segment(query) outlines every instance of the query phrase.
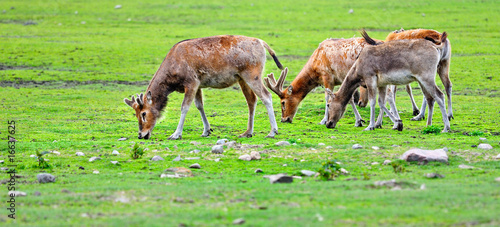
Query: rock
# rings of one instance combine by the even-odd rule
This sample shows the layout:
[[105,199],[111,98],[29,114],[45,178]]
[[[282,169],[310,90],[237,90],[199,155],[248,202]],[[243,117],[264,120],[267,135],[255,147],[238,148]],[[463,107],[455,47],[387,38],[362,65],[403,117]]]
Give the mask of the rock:
[[151,158],[151,161],[164,161],[164,159],[160,156],[155,156]]
[[251,160],[260,160],[261,158],[260,153],[256,151],[252,151],[250,155],[251,156]]
[[499,154],[494,158],[499,159],[500,159],[500,154]]
[[52,175],[47,173],[41,173],[37,175],[37,180],[38,178],[39,183],[48,183],[55,182],[55,176]]
[[479,138],[479,140],[484,141],[488,140],[485,138]]
[[325,147],[325,149],[332,149],[334,147],[330,146],[326,146],[328,147]]
[[340,171],[342,174],[347,175],[349,174],[349,171],[348,171],[343,168],[341,168]]
[[165,170],[165,172],[169,173],[173,173],[176,177],[189,177],[193,176],[191,170],[188,169],[183,167],[173,167]]
[[191,165],[190,164],[189,168],[197,169],[201,169],[201,168],[200,164],[196,163]]
[[68,194],[72,192],[67,189],[62,189],[61,192],[64,193],[68,193]]
[[38,156],[34,155],[30,155],[31,158],[36,158]]
[[350,14],[352,14],[354,11],[355,10],[351,9],[347,12]]
[[98,170],[94,170],[93,173],[94,174],[99,174],[99,171]]
[[238,159],[246,161],[251,161],[252,159],[252,157],[250,155],[246,154],[242,155],[238,158]]
[[428,173],[424,175],[425,177],[433,179],[434,178],[443,178],[446,176],[436,173]]
[[13,197],[10,195],[13,195],[15,197],[23,197],[27,195],[27,193],[26,192],[18,191],[9,191],[8,194],[9,197]]
[[263,177],[269,179],[271,184],[278,183],[292,183],[293,181],[293,177],[289,176],[288,176],[285,174],[279,174],[275,175],[267,175]]
[[372,146],[372,149],[375,150],[379,150],[380,148],[376,146]]
[[56,151],[50,151],[50,153],[58,155],[60,155],[60,152]]
[[300,176],[292,176],[293,179],[302,179],[302,177]]
[[96,156],[92,157],[89,159],[89,162],[92,162],[96,160],[101,160],[101,158],[99,157],[94,157]]
[[240,225],[245,223],[245,220],[243,218],[239,218],[235,220],[234,220],[232,224],[235,225]]
[[124,141],[128,139],[124,137],[123,137],[122,137],[117,140],[119,141]]
[[372,162],[371,165],[379,165],[379,162]]
[[34,196],[41,196],[41,193],[39,191],[35,191],[34,194]]
[[277,146],[287,146],[291,145],[290,142],[286,141],[280,141],[274,144]]
[[325,146],[325,144],[323,143],[318,143],[318,146]]
[[287,167],[287,164],[284,164],[281,166],[286,167]]
[[429,150],[424,150],[416,148],[414,148],[405,152],[400,158],[400,159],[408,161],[416,161],[426,163],[432,161],[436,161],[441,162],[448,163],[448,158],[447,154],[443,149]]
[[179,154],[177,157],[172,160],[175,161],[181,161],[182,159]]
[[113,150],[112,155],[120,155],[120,154],[117,150]]
[[309,177],[312,176],[313,176],[317,173],[316,172],[308,170],[301,170],[301,174],[302,174]]
[[76,156],[84,156],[86,155],[82,152],[76,152]]
[[493,148],[490,144],[482,143],[484,144],[479,144],[477,147],[477,148],[487,150],[493,149]]
[[500,182],[500,177],[496,177],[498,178],[495,178],[495,181]]
[[174,144],[173,149],[178,149],[178,147],[179,146],[175,145]]
[[229,148],[235,147],[237,143],[235,142],[237,141],[231,141],[224,144]]
[[190,144],[196,146],[200,145],[202,143],[195,141],[191,141]]
[[220,154],[224,153],[224,150],[222,145],[216,145],[212,147],[212,151],[210,151],[214,154]]
[[9,142],[17,142],[17,140],[15,138],[11,137],[9,138]]
[[458,168],[463,169],[474,169],[475,167],[463,164],[460,164],[458,167]]
[[192,150],[194,151],[190,151],[189,153],[193,153],[196,154],[202,152],[199,150]]
[[116,9],[121,9],[122,7],[122,5],[117,5],[113,8]]
[[398,145],[392,145],[392,147],[401,147]]
[[263,173],[263,170],[259,168],[254,171],[256,173]]
[[197,160],[201,158],[199,157],[189,157],[185,158],[185,160]]
[[443,147],[445,148],[441,148],[446,152],[448,152],[449,149],[447,147]]
[[385,160],[383,163],[383,165],[388,165],[393,161],[389,160]]
[[119,162],[117,161],[110,161],[111,163],[115,165],[119,164]]
[[218,145],[222,145],[226,143],[227,141],[228,143],[228,139],[220,139],[215,143]]
[[3,164],[4,162],[4,160],[0,160],[0,164]]
[[220,160],[220,158],[218,158],[214,159],[215,162],[219,162]]
[[362,146],[358,144],[354,144],[352,147],[352,149],[359,149],[364,148]]

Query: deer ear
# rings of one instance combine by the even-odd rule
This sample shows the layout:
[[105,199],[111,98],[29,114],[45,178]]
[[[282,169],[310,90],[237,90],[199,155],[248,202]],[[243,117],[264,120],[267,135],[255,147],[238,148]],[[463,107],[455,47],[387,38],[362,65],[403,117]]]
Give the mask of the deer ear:
[[293,91],[293,87],[294,86],[290,85],[287,90],[287,95],[292,95]]
[[330,96],[330,98],[334,99],[335,98],[335,94],[328,88],[325,89],[326,93]]
[[135,99],[133,95],[131,98],[133,100],[130,100],[126,98],[124,98],[124,102],[128,105],[133,108],[134,100]]
[[146,98],[147,96],[147,102],[150,106],[152,103],[152,95],[151,91],[148,91]]

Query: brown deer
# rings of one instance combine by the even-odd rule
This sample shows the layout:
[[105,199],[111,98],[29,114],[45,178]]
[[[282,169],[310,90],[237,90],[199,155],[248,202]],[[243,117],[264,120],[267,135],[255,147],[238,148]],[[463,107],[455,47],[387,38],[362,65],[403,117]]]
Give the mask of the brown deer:
[[239,137],[251,137],[254,129],[254,115],[257,102],[256,95],[260,98],[266,107],[271,126],[271,130],[267,137],[273,137],[277,134],[278,130],[272,105],[272,96],[262,84],[261,74],[265,65],[266,57],[265,49],[272,56],[278,68],[283,69],[273,50],[262,40],[255,38],[240,36],[223,35],[182,41],[173,46],[151,80],[144,97],[142,93],[136,97],[132,96],[132,100],[124,99],[125,103],[134,109],[139,123],[139,133],[138,138],[149,139],[156,123],[167,103],[168,95],[174,91],[185,93],[181,108],[181,116],[176,130],[168,139],[181,139],[185,118],[193,99],[202,119],[204,128],[202,136],[207,137],[212,131],[204,111],[202,95],[202,88],[210,87],[215,88],[226,88],[238,82],[247,101],[249,112],[247,130]]
[[[449,120],[453,119],[452,102],[452,84],[449,77],[449,70],[451,58],[451,46],[450,41],[446,39],[443,49],[437,71],[444,86],[448,102],[448,116]],[[404,39],[426,39],[437,44],[441,43],[442,34],[434,30],[424,29],[405,30],[401,29],[390,33],[386,38],[385,41]],[[406,85],[406,90],[410,97],[413,109],[413,115],[416,116],[410,120],[418,121],[424,119],[425,119],[426,100],[424,96],[421,109],[419,110],[415,102],[412,93],[411,85]],[[363,106],[367,104],[368,96],[366,90],[360,90],[360,97],[358,105]],[[395,99],[396,85],[389,85],[387,93],[388,98]],[[382,123],[382,116],[379,116],[377,122],[376,127],[380,127]]]
[[[363,30],[362,35],[370,46],[366,46],[361,53],[346,77],[340,88],[335,94],[328,90],[327,91],[330,96],[328,121],[325,127],[334,128],[345,111],[346,106],[355,90],[359,85],[365,85],[367,88],[371,112],[370,113],[370,125],[364,130],[373,130],[375,127],[375,115],[376,91],[380,92],[378,100],[381,111],[384,111],[394,123],[393,129],[403,130],[403,125],[399,117],[395,116],[385,107],[387,86],[390,85],[406,85],[416,80],[420,85],[429,105],[428,119],[427,124],[431,126],[434,100],[437,102],[441,110],[444,124],[443,132],[450,131],[450,125],[444,102],[444,96],[437,86],[434,79],[442,55],[447,35],[445,31],[441,37],[441,43],[438,45],[423,39],[396,40],[387,42],[380,44],[372,39]],[[396,105],[390,101],[391,107],[397,113]]]
[[[348,39],[328,39],[322,42],[309,59],[305,66],[287,88],[283,90],[283,84],[288,72],[286,68],[281,74],[277,82],[273,73],[269,74],[265,81],[268,88],[278,95],[281,100],[282,116],[281,121],[291,123],[300,103],[310,91],[319,86],[323,85],[327,88],[333,90],[335,85],[340,85],[361,51],[367,44],[363,38],[352,38]],[[354,101],[349,100],[356,118],[355,126],[360,127],[364,121],[357,110]],[[326,105],[329,99],[329,95],[325,92],[325,114],[320,124],[326,124],[328,113],[328,109]]]

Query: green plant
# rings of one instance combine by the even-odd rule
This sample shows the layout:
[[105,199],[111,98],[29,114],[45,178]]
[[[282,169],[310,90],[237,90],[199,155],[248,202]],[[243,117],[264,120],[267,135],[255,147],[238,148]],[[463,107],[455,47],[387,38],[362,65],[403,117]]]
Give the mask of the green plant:
[[318,171],[320,179],[325,180],[332,180],[336,177],[340,175],[341,171],[341,166],[338,162],[330,160],[327,160],[329,161],[323,163],[321,168]]
[[469,134],[472,136],[483,136],[485,133],[481,131],[473,131]]
[[39,153],[41,152],[37,151],[36,152],[38,163],[38,167],[43,168],[41,169],[49,168],[51,167],[43,157],[43,155],[50,153],[51,152],[46,151]]
[[441,130],[438,126],[434,125],[430,125],[432,126],[428,126],[422,130],[422,133],[425,134],[438,134],[442,131]]
[[391,166],[393,167],[394,173],[401,173],[406,172],[406,167],[405,169],[406,161],[402,160],[396,160],[391,162]]
[[145,153],[145,149],[140,147],[138,143],[135,143],[135,144],[131,151],[131,158],[134,159],[138,159],[142,157]]

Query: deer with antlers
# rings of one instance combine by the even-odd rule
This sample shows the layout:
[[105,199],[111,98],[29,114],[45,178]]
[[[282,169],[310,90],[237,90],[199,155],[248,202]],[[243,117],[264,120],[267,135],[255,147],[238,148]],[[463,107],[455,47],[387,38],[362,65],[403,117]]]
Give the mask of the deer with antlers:
[[[378,100],[381,111],[384,111],[394,123],[393,129],[402,130],[404,126],[398,116],[394,116],[385,106],[387,85],[405,85],[415,81],[419,83],[426,98],[429,106],[428,119],[427,124],[432,126],[432,116],[434,100],[437,102],[441,110],[444,126],[443,132],[447,132],[451,129],[444,102],[444,96],[435,83],[435,76],[442,54],[447,35],[445,31],[441,37],[441,43],[438,45],[423,39],[409,39],[389,41],[381,44],[370,38],[366,32],[362,31],[363,36],[370,45],[365,47],[349,72],[339,90],[335,94],[328,89],[327,91],[330,96],[328,121],[325,127],[334,128],[345,111],[345,108],[356,88],[364,84],[367,88],[371,112],[370,113],[370,125],[364,130],[373,130],[375,127],[375,101],[377,90],[379,94]],[[397,112],[396,106],[393,102],[389,101],[393,110]]]
[[223,35],[182,41],[172,47],[153,77],[146,91],[146,95],[140,94],[130,100],[124,99],[125,103],[134,109],[139,123],[138,139],[149,139],[156,123],[167,103],[168,95],[175,91],[185,94],[182,103],[180,120],[175,131],[168,139],[173,140],[182,138],[183,127],[186,115],[193,100],[200,113],[204,128],[201,136],[206,137],[210,135],[212,130],[205,114],[204,109],[201,89],[206,87],[217,88],[226,88],[236,83],[239,84],[246,99],[249,111],[247,129],[240,137],[249,137],[253,136],[255,110],[258,96],[266,107],[271,126],[271,130],[267,137],[273,137],[277,134],[278,130],[272,105],[272,96],[263,85],[261,75],[266,62],[266,49],[274,60],[279,69],[284,69],[276,56],[274,51],[262,40],[255,38],[240,36]]
[[[352,38],[348,39],[328,39],[322,42],[309,59],[305,66],[287,88],[283,90],[283,84],[288,72],[287,68],[282,72],[277,82],[272,72],[265,80],[267,87],[273,91],[281,100],[282,117],[281,121],[291,123],[296,113],[300,103],[310,91],[319,86],[323,85],[328,89],[333,89],[335,85],[340,85],[342,82],[364,46],[368,45],[363,38]],[[355,122],[355,127],[361,127],[364,121],[357,110],[354,100],[352,98],[349,102],[352,106],[356,121]],[[326,124],[329,111],[325,103],[325,115],[319,124]],[[327,104],[330,96],[325,91],[325,101]]]

